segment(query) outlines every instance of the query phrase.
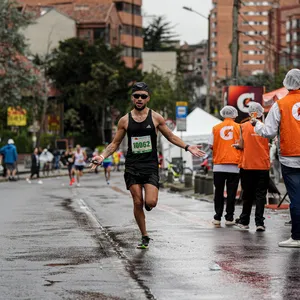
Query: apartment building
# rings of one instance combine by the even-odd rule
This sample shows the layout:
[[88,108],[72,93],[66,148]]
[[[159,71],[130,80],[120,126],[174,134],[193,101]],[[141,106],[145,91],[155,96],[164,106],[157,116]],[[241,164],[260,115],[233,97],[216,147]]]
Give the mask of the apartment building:
[[268,48],[267,62],[268,68],[271,72],[278,72],[282,66],[284,69],[293,68],[300,68],[300,0],[298,0],[292,5],[271,9],[269,16],[269,25]]
[[36,7],[41,9],[54,8],[58,11],[62,12],[76,20],[77,32],[77,36],[88,40],[91,42],[98,38],[102,38],[109,44],[113,46],[121,44],[124,48],[123,59],[128,67],[133,67],[137,60],[141,60],[142,56],[143,43],[142,32],[142,19],[141,12],[142,0],[56,0],[18,0],[19,3],[32,7]]
[[[273,8],[280,7],[287,5],[292,5],[298,0],[270,0],[266,1],[260,0],[242,0],[239,6],[239,18],[238,22],[239,30],[239,60],[238,71],[241,76],[248,76],[266,71],[268,71],[268,66],[266,62],[268,53],[269,21],[269,13]],[[231,75],[231,53],[232,31],[232,22],[233,0],[213,0],[213,8],[210,14],[210,42],[211,74],[211,92],[213,95],[220,96],[220,89],[224,84],[224,80],[229,79]]]
[[186,74],[193,74],[201,76],[204,82],[206,83],[207,79],[208,67],[208,41],[203,39],[200,43],[196,44],[189,44],[185,43],[180,47],[181,53],[181,58],[183,66],[183,72]]

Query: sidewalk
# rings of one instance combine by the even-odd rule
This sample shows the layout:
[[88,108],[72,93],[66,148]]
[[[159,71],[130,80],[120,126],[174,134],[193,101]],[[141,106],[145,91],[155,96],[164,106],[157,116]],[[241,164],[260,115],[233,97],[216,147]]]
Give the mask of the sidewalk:
[[[40,171],[40,179],[47,178],[59,177],[64,176],[68,176],[68,171],[66,167],[61,168],[63,169],[51,171],[49,172],[49,176],[44,176],[42,171]],[[18,165],[18,174],[19,180],[24,180],[30,176],[30,169],[24,168],[24,165]],[[83,171],[83,173],[93,173],[93,171],[91,171],[89,167],[85,167],[85,168]],[[4,182],[8,180],[7,179],[1,176],[0,178],[0,182]],[[103,171],[100,167],[98,170],[99,173],[103,172]],[[36,178],[36,177],[37,176],[33,177]]]
[[[213,194],[209,195],[201,194],[195,194],[194,189],[194,187],[190,188],[186,188],[184,184],[180,183],[174,183],[172,184],[168,184],[164,187],[167,189],[171,192],[175,193],[179,193],[187,197],[190,197],[199,200],[213,203],[214,199],[213,201],[214,196]],[[286,188],[284,183],[280,182],[276,187],[277,187],[280,193],[281,198],[283,198],[286,193]],[[270,198],[273,196],[269,192],[268,197]],[[278,195],[275,195],[276,198],[278,198]],[[236,203],[239,204],[241,203]]]

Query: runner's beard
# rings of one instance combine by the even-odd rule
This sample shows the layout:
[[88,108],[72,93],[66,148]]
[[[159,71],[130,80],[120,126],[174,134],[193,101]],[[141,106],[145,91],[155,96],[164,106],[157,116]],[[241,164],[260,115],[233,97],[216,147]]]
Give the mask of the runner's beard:
[[145,109],[146,107],[146,105],[141,106],[143,107],[137,107],[136,105],[134,106],[136,110],[141,111]]

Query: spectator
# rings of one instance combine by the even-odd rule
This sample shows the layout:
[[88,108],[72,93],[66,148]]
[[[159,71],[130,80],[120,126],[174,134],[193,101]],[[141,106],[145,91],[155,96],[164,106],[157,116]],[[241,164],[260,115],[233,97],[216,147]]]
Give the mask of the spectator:
[[53,161],[54,165],[54,170],[57,170],[59,173],[60,167],[60,162],[61,156],[60,151],[56,148],[53,153],[54,157]]
[[231,146],[240,140],[240,125],[234,122],[235,118],[239,115],[237,111],[233,106],[226,106],[219,112],[224,119],[223,122],[213,127],[212,133],[208,142],[212,149],[213,153],[213,161],[214,163],[213,172],[215,191],[214,199],[215,213],[213,221],[213,225],[220,226],[224,208],[224,189],[226,184],[227,197],[226,206],[225,225],[230,226],[235,225],[234,216],[236,195],[238,187],[240,170],[238,166],[240,159],[240,152]]
[[289,91],[288,95],[274,103],[269,112],[264,124],[256,120],[252,120],[252,125],[255,126],[255,132],[263,137],[272,138],[279,134],[279,160],[281,164],[282,175],[284,180],[291,203],[290,205],[290,209],[292,224],[291,237],[288,239],[279,243],[279,247],[300,248],[300,138],[299,140],[300,132],[300,69],[292,69],[287,73],[283,83],[284,87]]
[[16,177],[15,179],[16,173],[16,164],[18,156],[17,153],[16,147],[14,144],[14,143],[13,139],[9,139],[7,145],[1,148],[0,150],[0,154],[3,155],[4,155],[4,159],[5,167],[7,171],[7,174],[8,180],[12,181],[16,181]]
[[[256,231],[261,232],[265,231],[264,219],[264,210],[269,182],[270,159],[269,152],[269,143],[268,139],[262,137],[257,134],[255,134],[254,129],[249,120],[248,122],[241,124],[241,137],[239,143],[239,144],[232,145],[237,149],[242,150],[242,157],[240,165],[241,169],[240,171],[242,190],[243,188],[243,207],[242,212],[238,220],[236,225],[243,230],[249,230],[250,217],[253,203],[254,202],[256,207],[255,212],[255,217]],[[262,120],[264,109],[258,102],[250,102],[248,110],[251,118],[256,118]]]
[[43,174],[45,177],[46,173],[48,177],[51,168],[51,164],[53,160],[53,155],[48,149],[44,149],[42,153],[41,153],[39,157],[41,169],[43,170]]
[[[31,156],[31,173],[30,178],[28,178],[26,179],[28,183],[31,183],[31,179],[32,179],[34,175],[36,175],[38,180],[40,177],[39,178],[40,163],[39,156],[39,152],[38,148],[35,148]],[[37,182],[40,184],[44,183],[40,180]]]

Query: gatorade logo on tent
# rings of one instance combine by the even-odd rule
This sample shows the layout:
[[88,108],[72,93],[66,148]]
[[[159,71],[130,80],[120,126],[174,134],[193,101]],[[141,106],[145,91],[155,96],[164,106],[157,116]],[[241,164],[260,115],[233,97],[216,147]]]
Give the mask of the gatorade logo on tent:
[[255,94],[253,93],[245,93],[240,95],[237,101],[237,106],[240,111],[244,113],[248,113],[249,104],[250,102],[255,100]]
[[222,139],[227,140],[232,140],[233,138],[233,126],[226,126],[222,128],[220,132],[220,135]]
[[294,118],[298,121],[300,121],[300,102],[299,102],[295,104],[292,109],[292,114]]

